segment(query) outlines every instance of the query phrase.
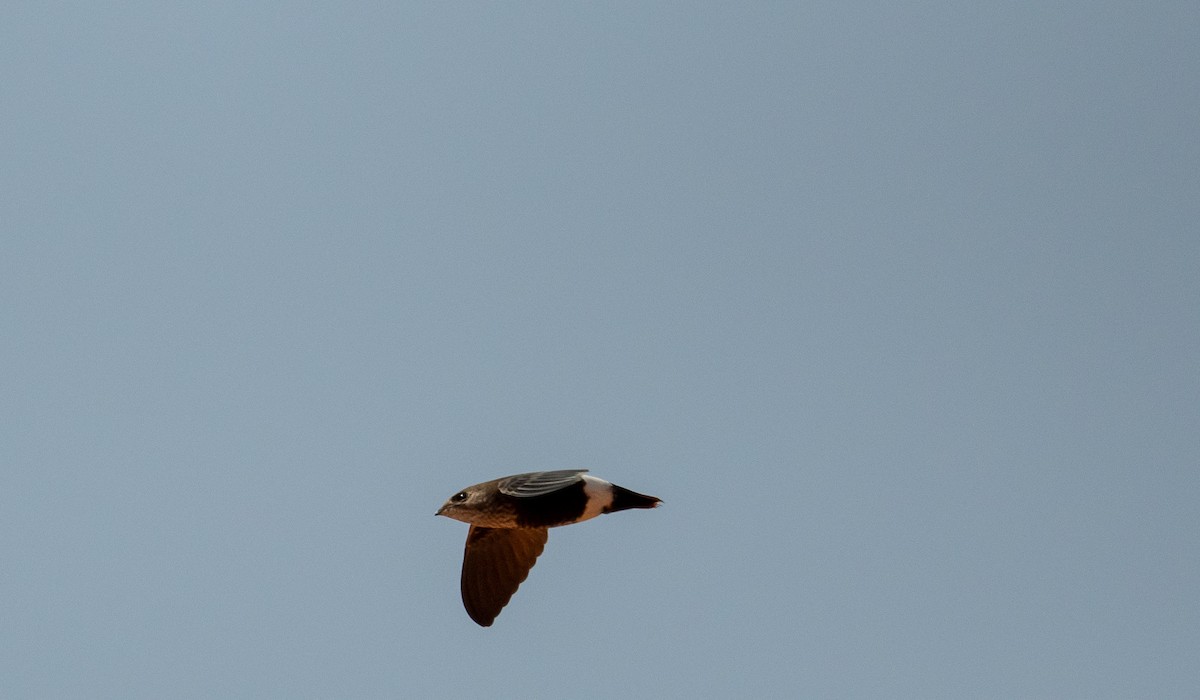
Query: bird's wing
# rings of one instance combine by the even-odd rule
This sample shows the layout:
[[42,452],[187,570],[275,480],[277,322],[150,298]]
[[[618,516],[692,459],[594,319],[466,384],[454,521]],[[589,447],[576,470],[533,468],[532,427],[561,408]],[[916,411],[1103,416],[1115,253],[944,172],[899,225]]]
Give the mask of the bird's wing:
[[515,475],[499,480],[498,488],[501,493],[510,496],[522,498],[539,496],[554,492],[579,481],[587,470],[560,470],[556,471],[535,472]]
[[490,626],[527,576],[547,541],[548,533],[545,528],[488,528],[471,525],[466,543],[461,579],[461,591],[463,603],[470,617],[481,626]]

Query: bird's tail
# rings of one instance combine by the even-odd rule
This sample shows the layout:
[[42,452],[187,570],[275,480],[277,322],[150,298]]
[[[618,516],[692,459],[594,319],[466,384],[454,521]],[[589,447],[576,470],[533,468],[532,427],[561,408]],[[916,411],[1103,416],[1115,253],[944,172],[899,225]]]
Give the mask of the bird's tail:
[[613,512],[627,509],[640,508],[644,509],[657,507],[662,501],[658,498],[638,493],[613,484],[613,503],[609,510]]

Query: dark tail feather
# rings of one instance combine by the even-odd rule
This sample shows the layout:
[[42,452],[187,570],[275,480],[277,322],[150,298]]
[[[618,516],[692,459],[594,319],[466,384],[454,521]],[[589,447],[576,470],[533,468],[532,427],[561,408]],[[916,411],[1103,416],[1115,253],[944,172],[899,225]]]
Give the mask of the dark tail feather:
[[613,502],[610,508],[610,512],[636,508],[640,508],[644,509],[657,507],[662,501],[658,498],[637,493],[614,484],[613,487]]

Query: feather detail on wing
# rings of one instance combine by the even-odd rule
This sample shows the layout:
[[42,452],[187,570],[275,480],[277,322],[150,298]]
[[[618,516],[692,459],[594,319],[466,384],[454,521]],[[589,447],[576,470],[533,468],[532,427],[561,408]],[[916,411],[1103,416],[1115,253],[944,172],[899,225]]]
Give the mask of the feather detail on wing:
[[500,480],[497,486],[502,494],[520,498],[540,496],[557,491],[580,481],[587,470],[559,470],[555,471],[536,472],[514,475]]
[[461,592],[464,605],[470,617],[481,626],[490,626],[526,577],[542,551],[549,533],[543,528],[488,528],[471,525],[466,543],[461,580]]

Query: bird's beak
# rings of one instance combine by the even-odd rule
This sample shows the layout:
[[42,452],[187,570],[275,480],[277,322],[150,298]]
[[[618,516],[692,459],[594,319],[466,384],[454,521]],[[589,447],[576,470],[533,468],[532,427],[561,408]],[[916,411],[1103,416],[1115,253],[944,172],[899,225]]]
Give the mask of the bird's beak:
[[443,506],[439,508],[437,512],[436,511],[435,516],[439,515],[443,515],[445,510],[446,510],[447,505],[443,505]]

